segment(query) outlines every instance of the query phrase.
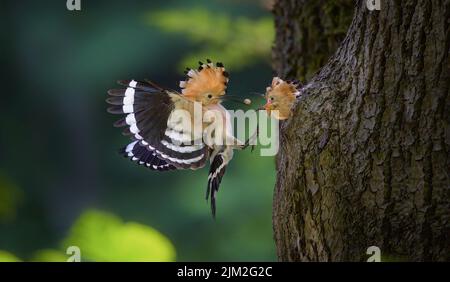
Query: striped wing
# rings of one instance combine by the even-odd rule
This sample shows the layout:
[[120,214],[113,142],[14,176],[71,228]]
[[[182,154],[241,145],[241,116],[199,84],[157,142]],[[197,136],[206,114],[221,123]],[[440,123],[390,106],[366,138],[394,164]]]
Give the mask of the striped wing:
[[154,150],[149,150],[146,146],[142,145],[138,140],[136,140],[126,146],[119,151],[123,156],[128,158],[132,161],[140,165],[144,165],[152,170],[164,171],[177,169],[176,167],[168,163],[162,159],[157,156]]
[[124,116],[113,125],[117,127],[125,127],[124,134],[131,136],[133,142],[121,150],[125,156],[138,163],[155,170],[188,169],[196,169],[204,166],[209,154],[209,148],[202,142],[193,143],[189,127],[183,127],[182,121],[172,119],[175,108],[175,102],[179,99],[179,95],[168,91],[149,83],[132,80],[130,81],[118,81],[122,85],[127,86],[127,89],[114,89],[108,91],[109,97],[106,102],[112,105],[107,112]]

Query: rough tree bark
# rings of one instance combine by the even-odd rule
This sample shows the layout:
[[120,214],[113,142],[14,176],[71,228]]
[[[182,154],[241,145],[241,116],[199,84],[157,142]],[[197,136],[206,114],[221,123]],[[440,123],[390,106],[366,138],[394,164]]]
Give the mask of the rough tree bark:
[[309,80],[319,68],[323,66],[329,58],[335,51],[344,38],[353,15],[353,0],[297,0],[291,2],[288,6],[281,1],[277,2],[274,8],[275,18],[278,31],[276,41],[281,44],[276,44],[273,55],[274,68],[279,71],[279,75],[286,78],[295,78],[301,81]]
[[[361,261],[367,258],[366,251],[369,246],[378,246],[383,254],[415,261],[450,261],[450,102],[449,89],[450,81],[449,42],[450,1],[410,0],[381,1],[381,11],[368,11],[365,0],[355,2],[353,19],[345,37],[334,54],[317,74],[306,84],[302,96],[295,105],[293,117],[280,125],[280,149],[277,159],[277,179],[274,197],[273,216],[274,234],[279,259],[285,261]],[[301,51],[309,46],[301,41],[302,29],[298,25],[300,10],[307,1],[278,0],[274,7],[277,37],[274,53],[276,72],[287,78],[302,76]]]

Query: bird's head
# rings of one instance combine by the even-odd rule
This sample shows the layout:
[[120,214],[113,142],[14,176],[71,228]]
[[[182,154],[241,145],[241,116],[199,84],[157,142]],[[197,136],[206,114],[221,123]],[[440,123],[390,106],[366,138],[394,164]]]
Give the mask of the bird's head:
[[183,96],[193,101],[200,102],[203,106],[212,105],[220,103],[221,99],[225,95],[228,81],[228,74],[225,70],[223,64],[219,62],[215,64],[208,60],[206,64],[199,62],[200,65],[197,70],[191,69],[186,70],[187,79],[184,81],[180,81],[180,86]]
[[291,110],[292,106],[296,99],[299,94],[298,83],[288,81],[284,81],[278,77],[274,77],[271,86],[267,87],[265,96],[266,102],[264,108],[267,112],[270,117],[272,111],[277,111],[273,113],[275,118],[281,120],[288,119],[291,114]]

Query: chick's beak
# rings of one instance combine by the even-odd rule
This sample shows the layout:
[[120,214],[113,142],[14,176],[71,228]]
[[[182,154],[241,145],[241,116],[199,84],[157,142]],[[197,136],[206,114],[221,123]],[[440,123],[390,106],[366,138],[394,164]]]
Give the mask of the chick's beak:
[[268,99],[264,107],[264,108],[266,111],[268,116],[272,115],[271,114],[271,110],[273,109],[273,105],[270,99]]

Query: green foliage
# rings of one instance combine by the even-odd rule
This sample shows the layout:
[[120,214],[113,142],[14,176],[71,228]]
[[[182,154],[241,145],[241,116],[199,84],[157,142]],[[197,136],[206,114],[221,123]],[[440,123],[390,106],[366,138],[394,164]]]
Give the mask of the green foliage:
[[0,205],[0,221],[7,221],[11,220],[15,218],[16,214],[17,207],[22,197],[22,193],[16,185],[8,178],[4,175],[0,173],[0,200],[1,198]]
[[175,261],[175,249],[169,240],[159,232],[152,228],[138,223],[130,222],[124,223],[120,218],[108,213],[91,210],[83,213],[72,227],[69,236],[64,242],[64,247],[73,246],[78,246],[81,251],[81,256],[83,260],[98,261]]
[[0,262],[20,262],[21,260],[14,255],[6,251],[0,250]]
[[[170,241],[160,233],[152,228],[138,223],[130,222],[125,223],[119,218],[109,213],[92,210],[88,210],[82,214],[72,227],[67,239],[63,240],[62,249],[65,250],[70,246],[76,246],[80,248],[82,261],[175,261],[175,249]],[[36,251],[30,260],[42,262],[66,262],[69,257],[62,250],[46,249]],[[0,250],[0,262],[17,262],[21,260],[9,252]]]
[[33,256],[31,260],[31,261],[42,262],[66,262],[68,258],[68,256],[64,253],[62,251],[50,249],[44,249],[36,252]]
[[196,65],[200,58],[208,58],[225,62],[228,67],[235,70],[239,69],[270,57],[270,53],[274,34],[273,20],[269,17],[255,20],[243,17],[233,18],[223,14],[216,14],[210,11],[200,8],[196,8],[189,10],[166,10],[149,13],[147,22],[158,27],[166,32],[181,34],[185,36],[192,42],[202,46],[199,51],[196,51],[189,54],[181,61],[180,68]]

